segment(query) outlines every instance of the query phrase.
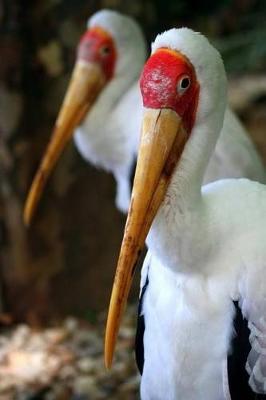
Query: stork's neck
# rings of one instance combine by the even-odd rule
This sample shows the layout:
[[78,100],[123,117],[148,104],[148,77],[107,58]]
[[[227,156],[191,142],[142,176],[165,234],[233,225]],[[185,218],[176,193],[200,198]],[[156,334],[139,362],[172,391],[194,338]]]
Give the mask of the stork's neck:
[[[81,127],[85,132],[87,134],[92,133],[95,137],[95,128],[99,129],[105,126],[106,122],[118,103],[122,98],[124,94],[138,78],[138,73],[133,74],[127,74],[127,76],[116,76],[109,82],[100,95],[95,104],[85,119]],[[97,134],[101,134],[98,131]]]
[[180,212],[184,213],[196,207],[197,208],[199,203],[201,200],[201,190],[203,179],[205,173],[210,159],[214,151],[217,140],[222,127],[220,115],[212,115],[212,117],[201,122],[197,122],[192,130],[190,137],[185,147],[182,155],[173,175],[168,191],[169,196],[173,199],[172,208],[174,213]]
[[[164,201],[153,223],[147,242],[149,247],[165,266],[167,265],[174,269],[179,265],[186,264],[186,256],[189,260],[189,263],[194,266],[193,255],[191,251],[198,236],[200,231],[203,236],[204,225],[202,215],[202,209],[203,205],[201,189],[204,174],[211,156],[213,152],[220,132],[222,128],[222,120],[221,115],[217,112],[200,123],[196,123],[192,131],[179,162],[174,172]],[[196,251],[195,256],[200,256],[200,251]]]
[[134,148],[131,155],[127,153],[132,151],[128,143],[128,132],[121,124],[121,120],[119,116],[121,113],[125,114],[129,111],[126,109],[127,105],[125,98],[126,94],[133,85],[137,78],[133,75],[114,78],[104,89],[95,104],[86,117],[82,125],[75,131],[74,140],[77,147],[82,156],[89,162],[114,173],[118,166],[123,165],[131,164]]

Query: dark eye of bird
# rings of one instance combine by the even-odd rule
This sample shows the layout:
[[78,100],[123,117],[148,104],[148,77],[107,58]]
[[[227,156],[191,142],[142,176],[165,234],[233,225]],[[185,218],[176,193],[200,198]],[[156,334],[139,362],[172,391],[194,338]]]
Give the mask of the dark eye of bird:
[[181,86],[180,84],[181,89],[185,89],[188,88],[189,84],[190,86],[190,81],[188,77],[184,78],[181,80]]
[[190,82],[190,77],[186,75],[181,78],[177,84],[177,92],[180,96],[181,95],[189,88],[191,81]]
[[100,53],[104,56],[108,55],[110,52],[110,47],[106,46],[104,46],[100,49]]

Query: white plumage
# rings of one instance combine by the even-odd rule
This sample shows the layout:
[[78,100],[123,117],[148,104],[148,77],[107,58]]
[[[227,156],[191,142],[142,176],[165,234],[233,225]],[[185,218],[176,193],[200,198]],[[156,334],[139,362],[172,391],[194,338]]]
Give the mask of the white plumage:
[[[139,75],[146,57],[146,45],[142,32],[134,20],[117,12],[108,10],[102,10],[93,15],[88,22],[88,30],[100,28],[109,34],[115,44],[116,54],[116,59],[113,76],[106,84],[78,128],[75,131],[74,140],[80,154],[89,162],[98,167],[111,172],[115,177],[117,184],[116,205],[122,212],[127,212],[130,198],[130,179],[138,149],[139,140],[142,102],[138,82]],[[204,179],[205,183],[228,177],[247,177],[259,181],[265,181],[265,170],[250,139],[244,129],[230,110],[228,109],[225,115],[224,127]],[[29,199],[25,210],[26,220],[30,220],[33,207],[31,206],[33,195]],[[98,57],[97,50],[95,54],[88,46],[86,51],[91,51],[91,56]],[[163,46],[164,36],[160,37]],[[34,185],[44,186],[40,182]]]
[[[114,11],[102,10],[93,15],[88,22],[88,29],[79,44],[76,63],[64,102],[61,108],[50,143],[34,180],[25,206],[24,219],[27,224],[30,222],[45,183],[49,175],[65,145],[73,133],[76,146],[81,155],[89,162],[96,166],[112,173],[117,181],[116,205],[123,212],[127,212],[130,196],[130,180],[138,147],[141,115],[141,98],[138,83],[139,74],[146,58],[146,45],[144,37],[138,24],[131,18]],[[109,55],[109,65],[105,63]],[[110,67],[111,60],[115,63]]]
[[225,398],[223,386],[223,364],[229,352],[229,341],[232,335],[233,301],[239,301],[244,315],[249,319],[252,330],[251,342],[252,348],[247,366],[250,376],[250,384],[255,392],[266,393],[265,344],[266,326],[265,322],[266,302],[266,189],[264,185],[246,180],[225,180],[207,185],[200,189],[205,169],[222,127],[226,96],[225,89],[226,81],[222,63],[219,55],[202,36],[187,29],[173,29],[158,37],[153,48],[170,47],[185,54],[193,64],[201,89],[195,124],[178,166],[172,177],[165,199],[154,221],[147,240],[150,260],[143,272],[142,283],[148,270],[149,284],[144,297],[143,312],[145,319],[144,345],[145,351],[145,360],[141,386],[142,400],[174,400],[179,399],[194,400],[220,400]]
[[[146,326],[144,337],[145,359],[141,390],[143,400],[154,399],[218,400],[223,399],[223,363],[229,351],[229,341],[232,335],[233,301],[239,301],[244,315],[248,318],[252,327],[252,351],[249,356],[248,371],[251,376],[250,381],[253,390],[266,394],[265,345],[266,327],[265,323],[266,301],[266,189],[263,185],[243,179],[239,180],[226,180],[207,185],[200,191],[203,173],[222,126],[225,98],[225,78],[220,58],[203,37],[188,30],[170,30],[165,35],[165,42],[171,36],[174,48],[184,53],[194,65],[201,90],[195,126],[168,189],[166,197],[153,224],[147,240],[149,251],[149,283],[143,303],[143,311]],[[190,53],[187,47],[192,40],[195,45]],[[161,44],[156,38],[155,45],[160,48]],[[206,59],[210,65],[206,69]],[[212,82],[208,87],[205,82]]]
[[[137,154],[140,128],[142,99],[139,91],[138,78],[146,56],[146,45],[140,30],[135,22],[130,18],[113,11],[104,10],[95,14],[88,22],[88,27],[100,26],[108,31],[114,38],[118,51],[117,64],[114,76],[99,98],[81,126],[77,129],[74,139],[78,150],[86,160],[113,173],[117,182],[117,190],[116,205],[122,212],[127,212],[130,196],[130,174],[133,161]],[[225,115],[224,126],[214,154],[212,157],[204,179],[205,183],[228,177],[246,177],[260,181],[265,181],[265,170],[250,139],[242,126],[232,112],[228,109]]]
[[[222,375],[222,368],[229,351],[229,340],[232,334],[233,301],[240,301],[243,313],[257,329],[256,337],[252,344],[253,349],[249,358],[250,362],[248,371],[252,377],[250,382],[254,390],[266,391],[265,350],[265,299],[266,294],[265,267],[266,250],[264,240],[266,232],[265,226],[266,198],[265,188],[258,184],[243,180],[238,182],[224,181],[205,187],[202,198],[196,207],[187,201],[186,209],[180,207],[180,198],[176,197],[179,209],[172,204],[171,209],[163,206],[154,223],[148,242],[151,259],[149,267],[149,284],[144,298],[143,309],[146,327],[144,337],[145,359],[142,381],[142,400],[151,399],[224,399],[221,395],[223,386]],[[167,196],[173,196],[172,183]],[[264,340],[257,350],[255,345],[260,343],[260,337]],[[257,383],[261,375],[264,383]],[[167,391],[169,397],[162,396]],[[263,375],[259,369],[263,367]]]
[[137,152],[139,137],[141,114],[141,98],[138,83],[138,78],[146,57],[146,44],[140,28],[134,20],[117,12],[108,10],[102,10],[93,15],[88,22],[88,28],[100,26],[110,33],[114,40],[117,51],[117,60],[113,77],[100,96],[80,127],[76,131],[74,138],[76,146],[84,158],[95,165],[113,173],[117,182],[117,190],[116,205],[123,212],[127,212],[130,196],[130,175]]
[[[116,205],[120,211],[127,212],[130,198],[130,179],[135,160],[137,153],[139,138],[141,115],[140,95],[138,82],[135,82],[123,95],[120,88],[113,80],[102,94],[99,100],[87,116],[83,124],[75,131],[74,140],[76,145],[81,155],[89,162],[96,166],[111,172],[114,176],[117,184]],[[115,105],[108,103],[107,97],[117,98],[111,93],[119,94],[119,99],[114,101]],[[133,123],[132,115],[137,116]],[[103,120],[103,112],[106,117]]]

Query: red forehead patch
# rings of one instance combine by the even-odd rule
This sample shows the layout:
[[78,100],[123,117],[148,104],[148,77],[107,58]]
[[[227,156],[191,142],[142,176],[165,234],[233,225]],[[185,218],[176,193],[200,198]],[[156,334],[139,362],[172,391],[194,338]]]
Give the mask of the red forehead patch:
[[82,37],[79,44],[77,52],[77,59],[82,60],[89,62],[94,62],[100,65],[103,70],[105,74],[107,79],[109,79],[113,76],[115,67],[116,57],[116,51],[114,42],[110,34],[100,27],[94,27],[89,29],[88,29]]
[[[143,100],[144,107],[159,109],[160,108],[169,108],[174,110],[182,117],[187,128],[191,128],[193,124],[198,100],[199,87],[193,67],[187,58],[180,53],[169,49],[162,48],[156,51],[147,61],[142,72],[140,80],[140,84]],[[177,90],[183,78],[189,78],[189,87],[183,91]]]

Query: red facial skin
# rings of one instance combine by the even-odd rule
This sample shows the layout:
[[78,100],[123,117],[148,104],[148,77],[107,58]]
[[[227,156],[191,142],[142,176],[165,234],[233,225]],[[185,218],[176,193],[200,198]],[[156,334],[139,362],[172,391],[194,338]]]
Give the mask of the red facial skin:
[[[156,51],[147,61],[142,72],[140,80],[140,84],[143,100],[143,106],[156,109],[168,108],[173,109],[182,119],[185,128],[188,133],[192,130],[195,120],[200,87],[196,79],[194,68],[186,57],[175,51],[163,48]],[[185,77],[190,77],[190,85],[183,93],[179,93],[177,88],[179,83]]]
[[116,58],[116,51],[114,42],[111,36],[105,31],[99,27],[93,27],[85,32],[80,41],[77,52],[77,59],[96,63],[100,65],[105,75],[107,80],[111,79],[114,73]]

